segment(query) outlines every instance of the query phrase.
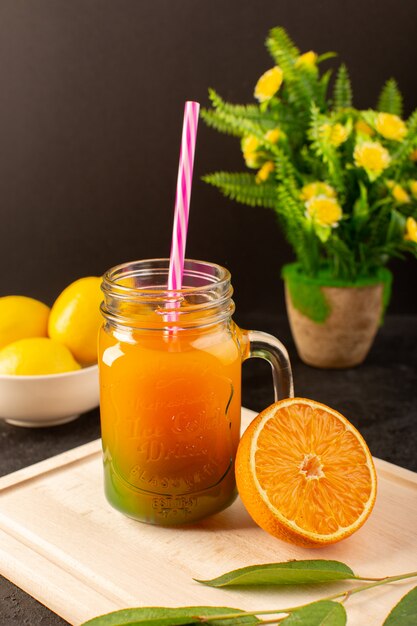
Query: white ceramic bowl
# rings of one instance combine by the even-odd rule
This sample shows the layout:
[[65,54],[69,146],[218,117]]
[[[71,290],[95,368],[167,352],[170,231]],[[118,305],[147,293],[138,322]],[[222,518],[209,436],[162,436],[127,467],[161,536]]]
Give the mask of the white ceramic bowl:
[[74,420],[82,413],[86,412],[98,406],[99,402],[99,389],[98,366],[94,365],[79,370],[52,375],[24,376],[0,375],[0,418],[13,425],[29,427],[43,427],[61,424]]

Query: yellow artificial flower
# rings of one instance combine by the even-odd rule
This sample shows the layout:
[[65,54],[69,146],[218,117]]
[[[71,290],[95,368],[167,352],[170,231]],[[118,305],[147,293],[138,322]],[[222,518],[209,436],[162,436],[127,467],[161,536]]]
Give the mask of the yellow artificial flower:
[[318,56],[314,51],[308,51],[298,57],[295,63],[295,68],[304,67],[311,68],[315,67],[317,62]]
[[260,184],[261,183],[266,181],[271,173],[274,169],[274,163],[271,161],[266,161],[259,170],[256,177],[256,183]]
[[255,152],[247,152],[243,154],[243,155],[245,163],[248,168],[255,169],[259,167],[260,166],[261,158],[259,154]]
[[322,140],[327,141],[335,147],[338,147],[347,140],[351,129],[339,123],[331,124],[327,122],[320,126],[319,132]]
[[270,130],[266,132],[265,137],[266,140],[269,141],[274,144],[280,139],[281,135],[281,133],[280,129],[276,128]]
[[322,195],[310,199],[306,204],[307,211],[306,215],[312,219],[318,224],[322,226],[327,226],[336,227],[342,216],[342,210],[336,199]]
[[245,163],[249,168],[255,168],[259,167],[260,163],[260,155],[256,152],[260,145],[260,143],[256,136],[252,135],[248,135],[241,140],[241,146]]
[[255,135],[248,135],[243,138],[241,143],[242,151],[245,152],[255,152],[260,145],[259,141]]
[[320,136],[322,140],[330,140],[331,135],[332,127],[330,123],[327,122],[322,124],[319,128],[319,130]]
[[328,184],[324,182],[317,181],[317,182],[310,183],[302,187],[300,196],[302,200],[307,201],[317,196],[323,196],[332,198],[336,197],[336,193],[335,189]]
[[409,187],[413,197],[417,199],[417,180],[411,180],[409,184]]
[[402,204],[411,202],[410,201],[410,197],[408,193],[406,191],[401,185],[397,183],[393,183],[393,184],[388,186],[391,188],[392,197],[393,196],[397,203]]
[[415,150],[414,150],[410,153],[409,158],[414,162],[416,162],[417,160],[417,149]]
[[367,142],[358,143],[355,148],[353,154],[355,165],[358,167],[362,167],[367,171],[374,175],[378,175],[389,166],[391,158],[388,151],[380,143],[376,142],[366,141]]
[[417,221],[412,217],[408,217],[406,221],[406,233],[404,237],[407,240],[417,243]]
[[374,134],[374,132],[372,128],[363,120],[359,119],[355,124],[355,128],[356,132],[369,136],[375,135]]
[[349,133],[349,129],[338,122],[331,127],[329,139],[330,142],[333,146],[338,147],[348,139]]
[[405,123],[401,118],[396,115],[391,114],[387,113],[379,113],[376,118],[375,126],[378,133],[384,137],[384,138],[397,141],[401,141],[407,133],[407,129]]
[[255,87],[254,94],[255,98],[260,102],[269,101],[279,89],[283,80],[283,70],[278,66],[276,66],[265,72],[259,79]]

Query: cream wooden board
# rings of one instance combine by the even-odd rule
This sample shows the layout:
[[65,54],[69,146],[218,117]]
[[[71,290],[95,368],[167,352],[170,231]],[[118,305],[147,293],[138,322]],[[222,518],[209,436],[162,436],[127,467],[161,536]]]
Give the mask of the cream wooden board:
[[[100,440],[98,440],[4,477],[0,479],[0,573],[12,581],[75,626],[94,616],[129,606],[221,605],[250,610],[271,609],[304,603],[346,587],[347,583],[317,588],[246,591],[207,588],[195,582],[193,578],[211,578],[232,569],[257,563],[310,558],[338,559],[347,563],[360,575],[376,576],[391,575],[417,570],[417,474],[379,460],[376,464],[379,477],[379,492],[374,512],[363,528],[350,538],[334,546],[316,551],[292,546],[270,536],[254,524],[238,500],[227,510],[200,523],[184,528],[160,528],[139,523],[125,517],[111,508],[103,496]],[[347,604],[349,626],[380,626],[391,607],[414,585],[410,580],[352,596]],[[243,421],[246,425],[254,414],[243,409]]]

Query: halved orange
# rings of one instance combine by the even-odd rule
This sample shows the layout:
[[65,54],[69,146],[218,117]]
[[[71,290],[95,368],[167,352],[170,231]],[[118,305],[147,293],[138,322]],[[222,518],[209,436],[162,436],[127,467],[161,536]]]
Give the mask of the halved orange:
[[239,445],[236,460],[236,478],[239,494],[247,510],[257,524],[272,535],[295,544],[310,547],[318,547],[334,543],[349,536],[361,527],[371,513],[376,497],[377,479],[372,457],[364,439],[354,426],[342,415],[324,404],[304,398],[291,398],[277,402],[266,409],[255,418],[244,433]]

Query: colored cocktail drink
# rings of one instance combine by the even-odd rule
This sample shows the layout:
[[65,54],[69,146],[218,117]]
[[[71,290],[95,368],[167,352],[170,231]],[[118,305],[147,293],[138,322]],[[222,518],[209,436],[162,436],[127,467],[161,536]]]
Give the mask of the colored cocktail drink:
[[250,333],[240,331],[231,319],[233,308],[229,273],[219,266],[187,260],[182,293],[168,293],[165,286],[167,261],[147,261],[119,267],[107,273],[103,285],[105,300],[103,310],[105,318],[99,341],[101,400],[101,420],[106,496],[114,507],[137,520],[166,525],[186,523],[208,516],[228,506],[235,497],[234,461],[240,434],[241,382],[241,363],[251,352]]

